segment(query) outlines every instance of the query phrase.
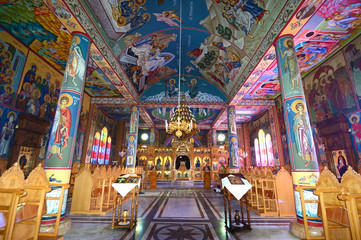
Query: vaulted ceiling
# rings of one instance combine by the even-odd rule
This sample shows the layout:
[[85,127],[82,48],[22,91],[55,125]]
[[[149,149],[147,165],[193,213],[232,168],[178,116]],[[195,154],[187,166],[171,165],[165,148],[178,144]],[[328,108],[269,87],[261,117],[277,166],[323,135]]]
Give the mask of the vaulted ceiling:
[[[71,32],[75,31],[87,33],[92,38],[91,54],[88,66],[85,92],[95,98],[104,97],[113,99],[111,105],[103,109],[108,115],[123,119],[128,114],[127,107],[132,104],[141,104],[141,115],[145,123],[154,126],[162,124],[163,120],[169,117],[169,110],[176,106],[178,90],[186,93],[188,103],[193,107],[193,112],[199,119],[200,124],[217,127],[222,125],[226,117],[224,109],[228,104],[237,106],[237,122],[247,122],[258,116],[274,104],[274,99],[280,94],[280,90],[275,51],[273,44],[278,35],[289,34],[294,35],[301,73],[305,74],[360,33],[361,5],[358,0],[275,0],[271,1],[257,0],[109,0],[53,0],[39,1],[21,0],[19,1],[0,1],[0,26],[31,48],[60,71],[64,70],[71,39]],[[184,77],[179,85],[179,78],[180,73]]]

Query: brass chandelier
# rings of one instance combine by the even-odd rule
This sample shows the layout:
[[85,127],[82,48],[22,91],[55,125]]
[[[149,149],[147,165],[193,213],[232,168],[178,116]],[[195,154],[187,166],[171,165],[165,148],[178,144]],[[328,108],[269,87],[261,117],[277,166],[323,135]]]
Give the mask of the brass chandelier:
[[176,142],[182,142],[186,141],[192,137],[199,132],[198,126],[197,126],[195,118],[192,113],[192,112],[186,102],[185,92],[182,93],[182,100],[181,97],[181,93],[180,89],[181,83],[181,72],[182,58],[181,60],[182,54],[182,41],[181,43],[182,37],[182,0],[180,3],[180,23],[179,46],[179,79],[178,106],[170,120],[169,125],[166,119],[165,124],[166,132],[174,136]]
[[167,133],[172,135],[178,140],[184,141],[187,140],[199,132],[199,129],[196,123],[195,117],[193,115],[188,105],[186,105],[185,96],[184,92],[182,95],[182,99],[179,104],[172,117],[171,118],[169,124],[166,120],[166,131]]

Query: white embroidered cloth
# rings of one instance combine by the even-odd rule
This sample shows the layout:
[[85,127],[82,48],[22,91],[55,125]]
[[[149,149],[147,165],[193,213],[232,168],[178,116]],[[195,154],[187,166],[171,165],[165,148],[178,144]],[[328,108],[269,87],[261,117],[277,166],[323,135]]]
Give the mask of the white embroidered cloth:
[[[132,190],[133,190],[137,185],[139,189],[140,187],[140,178],[138,182],[139,183],[113,183],[112,185],[115,190],[123,197],[124,197]],[[131,174],[130,176],[132,176]],[[135,176],[137,176],[136,174]]]
[[[222,179],[222,186],[223,188],[226,187],[234,197],[238,200],[240,200],[252,187],[252,185],[245,179],[241,178],[242,182],[243,180],[244,185],[236,184],[231,184],[228,178],[229,177],[226,177]],[[232,176],[234,175],[230,175],[228,176]]]

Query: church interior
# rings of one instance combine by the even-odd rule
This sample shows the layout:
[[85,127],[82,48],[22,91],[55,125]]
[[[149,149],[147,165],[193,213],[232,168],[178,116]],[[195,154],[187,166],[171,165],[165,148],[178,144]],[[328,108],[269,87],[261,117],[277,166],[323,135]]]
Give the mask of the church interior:
[[0,239],[249,239],[361,239],[361,1],[354,0],[0,0]]

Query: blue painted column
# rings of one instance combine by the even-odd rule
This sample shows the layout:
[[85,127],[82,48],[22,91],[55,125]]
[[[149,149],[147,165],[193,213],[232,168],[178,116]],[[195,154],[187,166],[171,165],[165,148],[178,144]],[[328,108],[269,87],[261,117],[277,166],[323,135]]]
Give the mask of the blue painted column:
[[[306,101],[296,54],[294,46],[293,36],[286,35],[279,38],[276,42],[276,48],[278,68],[280,79],[281,91],[285,115],[285,123],[287,131],[289,155],[291,160],[292,176],[294,186],[314,186],[319,175],[316,153],[312,135],[310,120],[307,109]],[[300,198],[299,193],[295,191],[295,199],[297,216],[299,222],[303,222]],[[306,210],[313,216],[317,216],[317,204],[312,203],[306,206]],[[310,199],[318,199],[311,191],[305,191],[305,198]],[[320,226],[320,222],[314,221],[309,225]]]
[[238,172],[240,165],[239,160],[238,145],[238,141],[236,123],[236,117],[235,108],[236,107],[232,106],[227,108],[228,130],[229,150],[229,165],[231,172]]
[[[72,162],[76,140],[77,131],[82,102],[86,74],[87,64],[91,41],[88,37],[80,33],[74,33],[71,46],[69,52],[68,61],[64,73],[62,86],[60,91],[56,113],[53,124],[48,147],[46,156],[45,167],[46,174],[50,182],[55,183],[69,183],[71,172]],[[47,213],[57,213],[57,207],[47,203]],[[61,193],[59,189],[54,189],[46,196],[56,196]],[[67,192],[66,190],[62,210],[62,215],[64,217],[67,198]],[[42,219],[46,222],[54,221],[54,217]]]
[[139,115],[139,107],[137,106],[132,106],[131,111],[130,128],[128,137],[127,142],[127,150],[126,167],[128,168],[129,172],[134,172],[136,161],[137,145],[138,139],[138,135]]

